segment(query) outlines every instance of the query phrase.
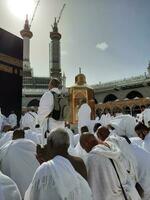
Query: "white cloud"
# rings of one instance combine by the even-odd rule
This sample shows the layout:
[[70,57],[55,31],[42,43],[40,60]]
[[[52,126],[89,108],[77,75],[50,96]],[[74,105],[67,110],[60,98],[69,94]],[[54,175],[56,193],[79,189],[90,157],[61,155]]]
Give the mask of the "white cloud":
[[96,48],[101,49],[99,50],[104,51],[108,48],[108,44],[105,42],[100,42],[102,43],[97,43]]
[[64,50],[62,50],[61,53],[62,56],[68,55],[68,52]]

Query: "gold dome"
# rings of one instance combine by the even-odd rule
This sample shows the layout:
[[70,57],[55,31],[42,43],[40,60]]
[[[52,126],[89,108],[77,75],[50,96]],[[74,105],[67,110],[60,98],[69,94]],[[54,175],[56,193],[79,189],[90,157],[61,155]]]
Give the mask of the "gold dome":
[[80,85],[85,85],[86,83],[86,79],[85,75],[80,73],[81,74],[78,74],[75,78],[75,84]]

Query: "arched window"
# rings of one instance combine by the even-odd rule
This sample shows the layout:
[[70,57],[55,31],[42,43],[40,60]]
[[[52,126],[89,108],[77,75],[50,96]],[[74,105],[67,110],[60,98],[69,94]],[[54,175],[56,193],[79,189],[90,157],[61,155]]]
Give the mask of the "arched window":
[[103,103],[115,101],[117,98],[114,94],[110,94],[108,95],[107,95],[104,99]]
[[131,92],[127,94],[126,98],[131,99],[133,99],[137,97],[140,98],[144,97],[143,96],[140,92],[136,91],[131,91]]
[[32,107],[30,106],[38,107],[39,105],[39,100],[35,99],[31,100],[28,104],[27,107]]

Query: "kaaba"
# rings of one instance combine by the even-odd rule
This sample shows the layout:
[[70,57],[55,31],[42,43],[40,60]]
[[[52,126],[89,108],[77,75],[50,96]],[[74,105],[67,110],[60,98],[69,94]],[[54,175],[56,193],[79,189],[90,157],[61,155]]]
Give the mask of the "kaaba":
[[22,77],[23,71],[22,73],[23,67],[23,40],[15,35],[1,28],[0,29],[0,105],[2,113],[6,116],[8,116],[13,109],[17,115],[19,120],[19,118],[21,113],[22,95]]

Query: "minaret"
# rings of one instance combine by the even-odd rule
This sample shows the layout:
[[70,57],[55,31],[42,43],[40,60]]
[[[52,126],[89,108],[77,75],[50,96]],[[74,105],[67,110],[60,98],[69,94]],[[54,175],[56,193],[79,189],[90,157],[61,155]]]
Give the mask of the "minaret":
[[21,32],[20,30],[20,33],[23,39],[23,77],[32,77],[32,70],[30,66],[30,39],[31,39],[33,35],[31,31],[30,32],[30,27],[28,17],[27,15],[26,18],[24,28]]
[[58,22],[57,24],[56,19],[55,17],[55,21],[53,26],[52,27],[53,31],[51,32],[50,33],[51,42],[50,45],[50,78],[57,78],[62,82],[61,66],[60,59],[60,43],[61,35],[58,31]]
[[148,73],[148,77],[150,77],[150,60],[147,68]]

